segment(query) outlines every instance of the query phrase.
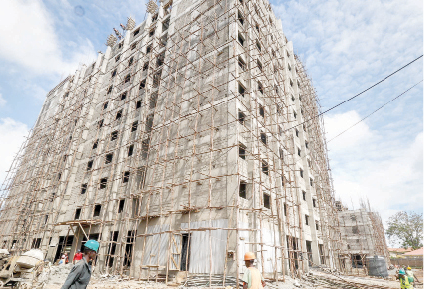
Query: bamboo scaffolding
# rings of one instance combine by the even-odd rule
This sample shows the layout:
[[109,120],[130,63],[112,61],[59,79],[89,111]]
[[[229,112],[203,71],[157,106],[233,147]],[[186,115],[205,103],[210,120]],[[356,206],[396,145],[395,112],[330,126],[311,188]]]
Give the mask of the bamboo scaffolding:
[[[30,248],[39,237],[42,241],[40,248],[47,250],[62,237],[64,244],[58,244],[59,251],[69,246],[68,237],[71,230],[74,237],[71,248],[78,249],[88,238],[95,238],[102,244],[96,265],[101,272],[142,279],[167,282],[183,267],[186,271],[186,277],[190,279],[191,239],[198,233],[209,241],[202,245],[208,250],[206,270],[209,284],[214,280],[215,270],[220,270],[212,259],[223,259],[223,285],[228,277],[234,277],[237,285],[243,270],[241,260],[246,249],[256,252],[259,268],[274,281],[285,280],[286,276],[298,277],[312,265],[306,261],[313,257],[308,244],[315,244],[316,262],[344,271],[345,267],[340,260],[346,254],[340,234],[322,118],[316,118],[321,106],[300,59],[292,51],[268,4],[261,1],[200,0],[191,4],[185,14],[176,15],[170,12],[172,1],[165,1],[142,24],[127,31],[125,37],[108,48],[91,67],[84,68],[66,79],[48,94],[46,104],[34,128],[15,159],[0,192],[0,246],[15,249],[17,253]],[[51,99],[60,99],[57,111],[48,116]],[[224,256],[217,254],[213,246],[220,242],[225,249]],[[225,225],[214,227],[214,221],[225,220]],[[311,214],[307,225],[303,224],[304,214]],[[310,147],[301,146],[301,140],[309,141]],[[245,197],[241,191],[241,184],[245,184]],[[239,152],[242,144],[244,149],[243,159]],[[215,232],[222,232],[222,238],[215,237]],[[46,202],[41,211],[37,204]],[[310,118],[305,127],[299,124]],[[68,97],[58,97],[68,91]],[[319,206],[311,204],[313,197]]]

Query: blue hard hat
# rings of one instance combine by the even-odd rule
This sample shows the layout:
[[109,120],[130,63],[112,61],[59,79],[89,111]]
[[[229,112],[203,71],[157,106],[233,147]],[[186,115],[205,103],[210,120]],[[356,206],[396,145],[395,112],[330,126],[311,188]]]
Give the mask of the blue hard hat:
[[95,240],[88,240],[85,244],[84,246],[87,248],[92,250],[96,252],[98,251],[100,244]]
[[402,269],[400,269],[399,272],[400,275],[405,275],[405,271]]

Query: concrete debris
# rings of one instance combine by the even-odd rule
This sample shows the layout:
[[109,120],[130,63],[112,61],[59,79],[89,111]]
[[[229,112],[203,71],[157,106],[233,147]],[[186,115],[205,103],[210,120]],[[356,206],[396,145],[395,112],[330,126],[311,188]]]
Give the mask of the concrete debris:
[[42,260],[44,259],[44,255],[42,251],[38,249],[32,249],[22,254],[22,256],[26,256],[34,258],[38,260]]
[[40,262],[41,261],[37,259],[32,257],[26,256],[20,256],[17,261],[16,263],[22,268],[31,268],[35,267],[38,262]]
[[7,252],[2,252],[0,255],[0,288],[18,286],[22,286],[18,288],[39,288],[33,284],[38,277],[44,269],[45,263],[42,259],[43,259],[43,255],[42,251],[38,250],[30,250],[22,255],[9,257],[9,254],[4,254]]
[[[9,256],[8,252],[1,251],[0,264],[4,264],[0,267],[0,288],[8,288],[31,289],[60,289],[74,265],[72,263],[64,265],[53,265],[49,262],[37,259],[41,256],[40,252],[27,252],[20,256]],[[162,282],[129,279],[125,276],[93,273],[88,289],[128,289],[151,288],[199,288],[210,287],[226,289],[235,289],[237,284],[237,278],[226,275],[226,281],[224,286],[222,275],[213,275],[210,282],[210,277],[203,275],[189,275],[184,272],[180,272],[169,279],[167,285],[162,279]],[[267,282],[267,288],[274,289],[330,289],[334,288],[353,289],[361,288],[368,289],[378,289],[397,288],[398,282],[387,278],[382,278],[339,275],[326,268],[311,268],[309,272],[301,275],[302,279],[293,279],[287,276],[285,282]],[[38,260],[34,266],[29,267],[31,262],[25,262],[25,266],[21,266],[24,262],[19,260],[27,260],[32,259]],[[393,275],[395,270],[390,270],[388,274]],[[415,274],[423,274],[417,269]],[[241,280],[239,284],[242,285]]]

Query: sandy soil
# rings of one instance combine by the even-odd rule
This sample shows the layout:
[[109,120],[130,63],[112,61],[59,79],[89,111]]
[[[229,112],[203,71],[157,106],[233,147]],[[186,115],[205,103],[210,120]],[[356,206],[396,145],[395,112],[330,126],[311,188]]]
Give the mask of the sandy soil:
[[[121,289],[156,288],[176,288],[180,286],[175,284],[171,285],[167,285],[160,283],[141,281],[122,279],[116,276],[107,276],[99,277],[96,273],[91,279],[88,289]],[[72,264],[61,266],[53,266],[50,268],[45,268],[43,273],[38,277],[38,283],[33,286],[26,288],[51,289],[60,289],[71,269]],[[390,270],[390,280],[380,279],[382,278],[355,276],[346,276],[340,275],[340,278],[351,281],[354,281],[367,284],[386,286],[392,288],[400,288],[399,282],[394,278],[395,270]],[[314,288],[321,289],[321,286],[312,287],[312,284],[305,281],[296,280],[288,278],[286,282],[280,282],[271,284],[267,287],[271,289],[309,289]],[[414,273],[421,282],[423,279],[423,271],[418,269],[414,270]],[[311,273],[315,276],[331,276],[327,273],[313,270]],[[424,286],[418,283],[414,288],[420,289]],[[298,287],[299,283],[303,287]],[[228,286],[227,289],[233,288]]]

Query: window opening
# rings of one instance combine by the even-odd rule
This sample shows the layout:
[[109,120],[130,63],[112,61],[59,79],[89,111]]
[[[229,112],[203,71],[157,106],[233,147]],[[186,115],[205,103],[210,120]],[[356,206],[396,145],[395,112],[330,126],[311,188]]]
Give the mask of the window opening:
[[242,45],[240,46],[244,46],[244,40],[245,42],[244,38],[240,32],[238,34],[238,42]]
[[265,112],[264,108],[260,103],[259,108],[259,112],[260,116],[264,118],[265,116]]
[[102,205],[99,204],[95,205],[94,209],[94,213],[93,216],[95,217],[100,216],[101,210],[101,206]]
[[238,59],[238,64],[242,71],[245,71],[246,69],[246,64],[241,56],[239,56]]
[[129,181],[130,173],[129,171],[125,171],[123,175],[123,183],[127,183]]
[[124,209],[125,199],[121,199],[120,201],[119,199],[118,212],[118,213],[122,213]]
[[263,198],[264,204],[263,204],[265,208],[271,209],[269,208],[271,208],[270,203],[270,195],[263,193]]
[[81,209],[82,208],[77,208],[75,214],[74,220],[76,220],[80,219]]
[[117,120],[121,118],[122,116],[122,109],[118,111],[116,115],[116,119],[114,120]]
[[245,93],[245,87],[240,83],[238,83],[238,91],[241,96],[244,97]]
[[87,190],[87,184],[82,184],[81,187],[81,194],[85,194]]
[[266,161],[262,161],[262,172],[267,175],[269,174],[268,163]]
[[239,196],[245,199],[247,199],[247,193],[246,188],[247,190],[247,186],[246,182],[242,181],[241,180],[239,187]]
[[246,159],[246,151],[247,147],[241,143],[239,143],[239,157],[243,159]]
[[133,154],[134,149],[134,145],[130,145],[128,149],[128,156],[132,156]]
[[246,116],[243,112],[239,110],[238,113],[238,119],[239,123],[243,125],[245,124],[245,120]]
[[100,189],[102,189],[106,188],[107,184],[107,178],[103,178],[101,179],[100,180]]
[[267,145],[267,137],[266,133],[262,132],[261,134],[260,132],[260,137],[263,144]]
[[133,132],[137,130],[138,126],[138,121],[136,121],[132,123],[132,126],[131,131]]
[[259,81],[258,83],[258,89],[261,94],[265,93],[263,91],[263,86]]
[[108,164],[112,162],[113,157],[113,153],[108,153],[110,154],[106,154],[105,159],[105,164]]

